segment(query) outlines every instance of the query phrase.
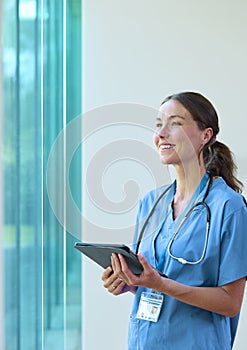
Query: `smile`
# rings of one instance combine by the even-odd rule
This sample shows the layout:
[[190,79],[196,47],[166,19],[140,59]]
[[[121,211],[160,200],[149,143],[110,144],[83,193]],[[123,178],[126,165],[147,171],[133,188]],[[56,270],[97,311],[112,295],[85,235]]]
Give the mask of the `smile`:
[[166,150],[172,149],[176,146],[175,145],[167,144],[163,144],[159,146],[159,148],[161,151]]

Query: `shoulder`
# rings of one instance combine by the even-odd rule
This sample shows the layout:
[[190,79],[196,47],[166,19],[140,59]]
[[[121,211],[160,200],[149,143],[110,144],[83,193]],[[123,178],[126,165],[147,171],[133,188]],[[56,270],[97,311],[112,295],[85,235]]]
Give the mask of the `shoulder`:
[[223,178],[220,177],[214,180],[213,179],[212,187],[209,193],[209,198],[208,198],[212,205],[228,208],[230,211],[234,211],[238,210],[242,208],[246,208],[246,201],[244,197],[240,194],[235,191],[230,187],[227,185]]

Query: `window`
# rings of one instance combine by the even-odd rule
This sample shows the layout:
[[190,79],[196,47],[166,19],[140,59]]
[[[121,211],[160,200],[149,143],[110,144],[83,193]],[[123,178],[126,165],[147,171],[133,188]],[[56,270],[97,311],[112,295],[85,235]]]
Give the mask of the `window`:
[[[3,47],[3,132],[4,232],[3,243],[4,264],[5,350],[62,349],[81,349],[81,284],[80,261],[81,257],[73,247],[75,238],[63,228],[52,211],[46,191],[46,164],[53,145],[59,133],[64,130],[68,122],[79,115],[81,110],[81,2],[74,0],[61,1],[57,0],[4,0],[2,5],[3,13],[2,19]],[[81,193],[81,153],[79,149],[73,158],[70,174],[71,191],[79,208]],[[54,182],[63,177],[58,168],[50,180]],[[60,169],[65,163],[66,156],[62,155]],[[64,149],[66,154],[67,143],[65,139]]]

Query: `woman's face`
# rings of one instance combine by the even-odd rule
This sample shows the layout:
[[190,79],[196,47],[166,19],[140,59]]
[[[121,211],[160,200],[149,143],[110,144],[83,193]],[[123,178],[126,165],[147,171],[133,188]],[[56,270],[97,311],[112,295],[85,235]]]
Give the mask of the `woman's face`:
[[162,163],[167,164],[180,165],[181,163],[184,167],[188,162],[194,162],[199,159],[199,155],[203,147],[210,139],[212,135],[212,129],[208,128],[204,130],[200,130],[198,126],[187,109],[179,102],[175,100],[167,100],[160,108],[156,122],[157,127],[154,136],[154,143],[159,153]]

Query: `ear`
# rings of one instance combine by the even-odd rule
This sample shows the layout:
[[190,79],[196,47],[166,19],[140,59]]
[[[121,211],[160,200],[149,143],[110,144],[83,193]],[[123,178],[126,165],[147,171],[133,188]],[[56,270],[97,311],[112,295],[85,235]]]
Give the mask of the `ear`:
[[202,138],[203,136],[203,144],[205,145],[210,141],[213,136],[213,130],[210,126],[209,128],[207,128],[204,130],[203,131]]

